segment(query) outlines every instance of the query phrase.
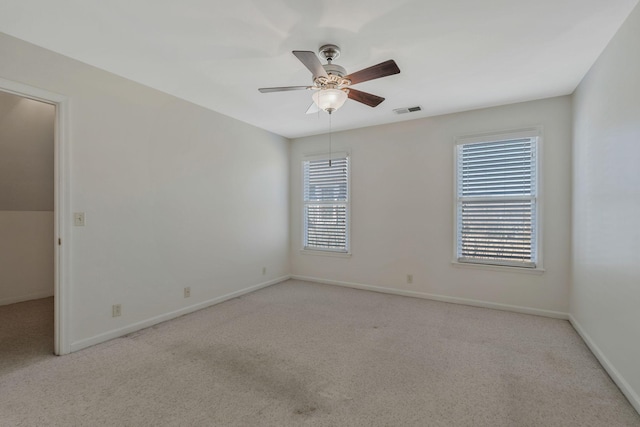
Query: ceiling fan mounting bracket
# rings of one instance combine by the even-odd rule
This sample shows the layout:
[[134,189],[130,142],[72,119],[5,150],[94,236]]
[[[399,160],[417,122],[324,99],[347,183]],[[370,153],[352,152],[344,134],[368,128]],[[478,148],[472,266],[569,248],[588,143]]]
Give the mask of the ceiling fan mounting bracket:
[[325,44],[319,48],[319,57],[323,58],[329,62],[329,64],[340,56],[340,49],[337,45],[331,44]]

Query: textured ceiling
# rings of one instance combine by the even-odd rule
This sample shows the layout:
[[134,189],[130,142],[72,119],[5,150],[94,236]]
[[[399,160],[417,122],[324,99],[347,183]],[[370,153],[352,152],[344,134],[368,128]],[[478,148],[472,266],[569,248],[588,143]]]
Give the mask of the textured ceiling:
[[[342,56],[335,62],[351,72],[394,58],[402,73],[357,85],[358,89],[385,97],[386,101],[374,109],[350,100],[331,117],[334,130],[355,128],[571,93],[639,0],[305,0],[133,0],[0,0],[0,31],[290,138],[328,132],[327,114],[304,115],[311,101],[311,91],[260,94],[256,88],[263,87],[311,84],[311,74],[290,52],[294,50],[317,50],[321,44],[332,43],[341,46]],[[424,111],[397,116],[392,109],[420,105]]]

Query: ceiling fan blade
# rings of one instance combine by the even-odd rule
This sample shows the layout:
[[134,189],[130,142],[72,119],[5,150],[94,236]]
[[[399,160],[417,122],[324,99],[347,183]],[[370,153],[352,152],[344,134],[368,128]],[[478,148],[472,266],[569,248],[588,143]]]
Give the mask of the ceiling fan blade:
[[314,78],[322,76],[323,77],[328,77],[326,72],[315,52],[310,51],[291,51],[312,73]]
[[381,103],[385,100],[385,98],[375,95],[357,90],[350,88],[349,89],[348,97],[353,100],[362,103],[371,107],[375,107]]
[[387,76],[400,73],[400,70],[394,60],[389,60],[345,76],[345,78],[350,80],[352,85],[363,82]]
[[307,108],[306,114],[312,114],[316,113],[320,111],[318,106],[317,106],[315,102],[312,102],[308,109]]
[[262,88],[258,88],[259,92],[264,93],[276,92],[289,91],[302,90],[306,90],[312,88],[309,86],[290,86],[286,87],[280,87]]

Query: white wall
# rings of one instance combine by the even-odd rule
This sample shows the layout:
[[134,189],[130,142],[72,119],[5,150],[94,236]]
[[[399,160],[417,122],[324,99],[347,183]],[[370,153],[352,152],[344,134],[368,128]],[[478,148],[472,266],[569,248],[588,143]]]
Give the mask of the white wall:
[[0,91],[0,305],[52,296],[54,292],[54,249],[53,230],[54,126],[55,110],[53,106]]
[[[289,273],[288,194],[289,140],[13,38],[0,34],[0,77],[65,95],[69,98],[69,142],[71,166],[71,212],[86,212],[86,227],[72,227],[70,262],[70,341],[72,350],[103,340],[185,308],[285,276]],[[111,305],[122,303],[122,317],[111,318]],[[183,299],[184,286],[191,286],[191,298]],[[262,275],[262,266],[267,266],[267,275]]]
[[[332,136],[333,150],[347,150],[351,152],[351,240],[352,256],[348,258],[301,254],[301,161],[304,154],[327,151],[329,144],[328,134],[293,140],[291,160],[291,216],[292,274],[299,276],[389,288],[399,290],[566,313],[569,305],[570,239],[570,194],[571,100],[569,96],[549,99],[337,133]],[[543,248],[544,274],[539,275],[453,266],[453,149],[455,136],[528,127],[541,124],[544,128],[543,187]],[[413,274],[413,285],[406,284],[406,274]],[[339,110],[333,117],[334,123],[339,120]]]
[[578,88],[574,96],[573,229],[573,273],[571,303],[571,313],[577,326],[639,412],[640,409],[640,286],[640,178],[640,5],[632,13]]

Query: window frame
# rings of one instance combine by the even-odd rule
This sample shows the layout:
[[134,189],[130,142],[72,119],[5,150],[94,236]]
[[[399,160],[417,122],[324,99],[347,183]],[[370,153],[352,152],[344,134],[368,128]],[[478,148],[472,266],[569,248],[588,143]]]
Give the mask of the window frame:
[[[453,238],[452,265],[455,267],[517,272],[535,274],[541,274],[545,271],[543,265],[543,178],[543,126],[533,126],[535,127],[460,136],[455,138],[453,152]],[[534,212],[535,218],[535,227],[533,237],[533,253],[535,257],[535,266],[531,267],[523,265],[508,265],[504,263],[478,260],[474,261],[461,261],[458,257],[459,216],[458,173],[458,154],[460,145],[506,141],[525,138],[535,138],[536,153],[535,170],[535,179],[534,183],[536,190],[534,198],[535,202]]]
[[[301,180],[301,237],[300,242],[301,246],[300,253],[307,255],[318,255],[334,257],[351,257],[351,238],[350,234],[351,228],[351,175],[352,161],[350,152],[344,150],[343,152],[321,153],[305,154],[300,162]],[[306,215],[305,217],[307,203],[304,196],[305,190],[305,177],[304,166],[306,161],[326,161],[330,159],[337,159],[347,158],[347,198],[346,202],[337,202],[346,206],[346,217],[345,232],[346,250],[342,251],[329,249],[306,247]]]

